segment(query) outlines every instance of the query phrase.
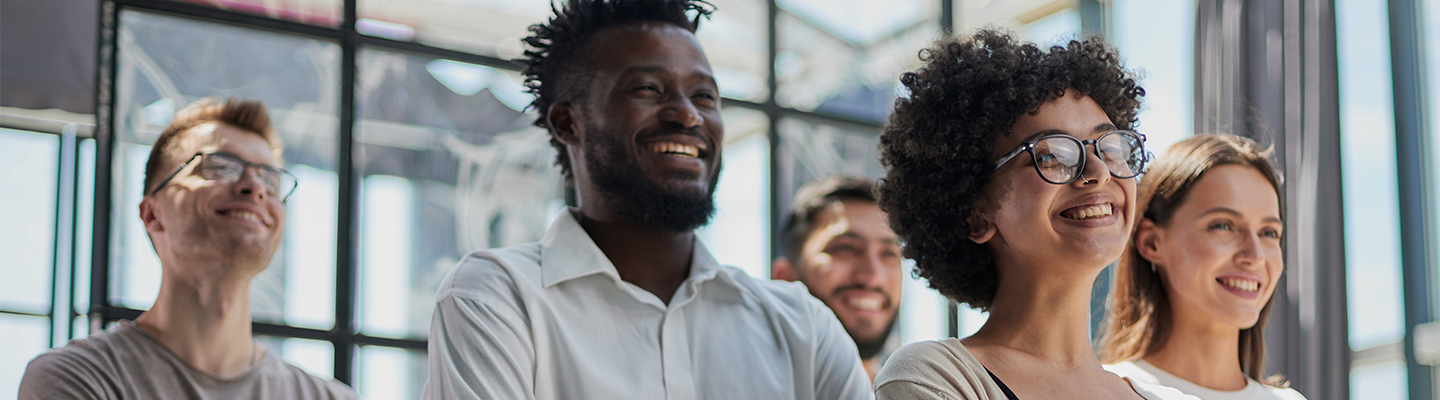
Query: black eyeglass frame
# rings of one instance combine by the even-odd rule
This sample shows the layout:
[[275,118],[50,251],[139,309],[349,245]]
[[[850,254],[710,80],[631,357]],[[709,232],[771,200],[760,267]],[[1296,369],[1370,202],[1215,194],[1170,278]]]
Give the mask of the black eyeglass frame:
[[[278,177],[289,176],[291,183],[290,188],[286,190],[283,196],[279,196],[279,193],[274,193],[281,199],[281,203],[285,204],[298,186],[298,179],[291,173],[283,169],[273,167],[268,165],[250,162],[230,153],[224,152],[197,152],[147,195],[153,196],[162,189],[189,165],[201,157],[216,156],[233,159],[233,161],[240,163],[242,167],[240,178],[243,178],[245,169],[252,168],[273,173]],[[277,190],[282,189],[277,186]]]
[[1115,170],[1106,166],[1111,176],[1118,179],[1129,179],[1141,175],[1152,156],[1145,148],[1146,136],[1137,132],[1126,130],[1111,130],[1092,140],[1082,140],[1066,134],[1053,134],[1032,139],[1023,143],[997,160],[992,169],[984,178],[987,178],[1000,170],[1003,166],[1023,152],[1028,152],[1032,157],[1031,165],[1038,175],[1048,183],[1059,185],[1069,184],[1084,175],[1088,157],[1081,157],[1076,168],[1076,172],[1069,179],[1062,182],[1055,182],[1046,177],[1040,169],[1035,152],[1036,145],[1041,141],[1053,138],[1062,138],[1067,139],[1078,144],[1083,155],[1087,144],[1094,149],[1094,154],[1103,161],[1105,157],[1100,152],[1097,144],[1111,134],[1129,134],[1135,136],[1138,140],[1138,151],[1140,155],[1139,165],[1135,168],[1132,175],[1126,176],[1116,174]]

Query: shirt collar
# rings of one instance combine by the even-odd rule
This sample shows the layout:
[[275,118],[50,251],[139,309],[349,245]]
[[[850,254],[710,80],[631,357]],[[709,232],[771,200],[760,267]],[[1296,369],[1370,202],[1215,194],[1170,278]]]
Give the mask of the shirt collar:
[[[617,282],[621,281],[616,268],[579,224],[574,215],[579,210],[567,209],[556,218],[541,241],[541,275],[543,287],[549,288],[562,282],[581,277],[597,274],[602,274]],[[701,241],[697,237],[691,263],[691,270],[687,281],[704,282],[713,278],[735,289],[743,295],[756,300],[756,296],[736,280],[731,270],[722,267]]]

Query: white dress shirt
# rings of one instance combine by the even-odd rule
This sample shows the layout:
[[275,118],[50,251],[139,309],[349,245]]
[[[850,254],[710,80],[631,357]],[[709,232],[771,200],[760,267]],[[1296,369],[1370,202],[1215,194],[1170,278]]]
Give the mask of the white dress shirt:
[[874,397],[856,348],[833,313],[800,284],[756,280],[734,267],[722,267],[696,238],[689,274],[668,305],[650,292],[620,279],[616,269],[569,212],[562,212],[541,242],[471,253],[443,280],[437,295],[429,342],[429,377],[424,390],[424,399],[868,399]]

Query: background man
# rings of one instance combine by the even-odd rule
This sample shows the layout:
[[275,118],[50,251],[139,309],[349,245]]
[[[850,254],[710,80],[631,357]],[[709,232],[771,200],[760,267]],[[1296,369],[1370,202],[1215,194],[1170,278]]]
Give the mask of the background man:
[[284,201],[297,185],[293,176],[281,169],[282,142],[273,132],[263,103],[230,99],[221,105],[207,99],[182,110],[157,140],[146,163],[145,194],[138,211],[162,266],[162,284],[154,306],[134,321],[121,321],[118,325],[39,356],[29,364],[20,386],[19,399],[250,399],[257,398],[312,399],[356,399],[354,391],[337,382],[314,377],[274,356],[252,337],[250,313],[250,281],[268,266],[281,240],[286,219]]
[[723,142],[719,92],[709,64],[693,32],[709,6],[684,0],[569,0],[547,24],[534,25],[526,42],[527,84],[537,96],[532,106],[541,113],[537,125],[548,129],[559,154],[557,162],[575,186],[580,206],[561,213],[540,243],[476,252],[464,258],[440,286],[429,341],[430,371],[423,398],[436,399],[860,399],[873,397],[855,348],[832,313],[797,285],[752,279],[741,270],[721,266],[692,232],[711,217]]
[[880,354],[897,320],[904,273],[902,268],[898,236],[890,229],[886,214],[880,210],[870,181],[856,178],[828,177],[806,184],[797,193],[782,230],[784,256],[774,260],[771,271],[772,279],[803,282],[812,294],[832,309],[856,344],[868,375],[873,379],[881,364]]

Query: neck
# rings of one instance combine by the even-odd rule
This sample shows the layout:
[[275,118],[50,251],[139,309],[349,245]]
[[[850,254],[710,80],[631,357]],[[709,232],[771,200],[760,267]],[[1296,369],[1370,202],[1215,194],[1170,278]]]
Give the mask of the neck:
[[1144,360],[1152,365],[1173,375],[1200,386],[1215,390],[1228,391],[1239,391],[1249,384],[1240,366],[1238,350],[1239,330],[1232,326],[1183,321],[1177,312],[1172,314],[1172,328],[1164,346],[1156,352],[1145,356]]
[[656,230],[634,225],[602,211],[583,208],[576,215],[580,225],[615,267],[622,280],[636,285],[657,296],[663,302],[668,303],[680,285],[688,276],[694,248],[694,232],[679,232]]
[[[1077,368],[1100,367],[1089,341],[1089,306],[1092,283],[1102,268],[1087,268],[1084,273],[1071,275],[1018,273],[1031,269],[997,263],[1000,271],[1012,271],[1013,279],[1007,279],[1003,272],[987,321],[976,334],[965,340],[967,345],[995,345],[1017,350],[1052,364]],[[1054,264],[1041,269],[1056,269]]]
[[[204,372],[224,378],[239,375],[251,369],[260,355],[258,347],[252,336],[249,302],[250,278],[210,280],[203,278],[183,279],[166,272],[163,276],[159,295],[153,307],[136,320],[137,325],[148,334],[154,337],[179,357]],[[164,271],[187,270],[185,265],[172,268],[167,266]]]

